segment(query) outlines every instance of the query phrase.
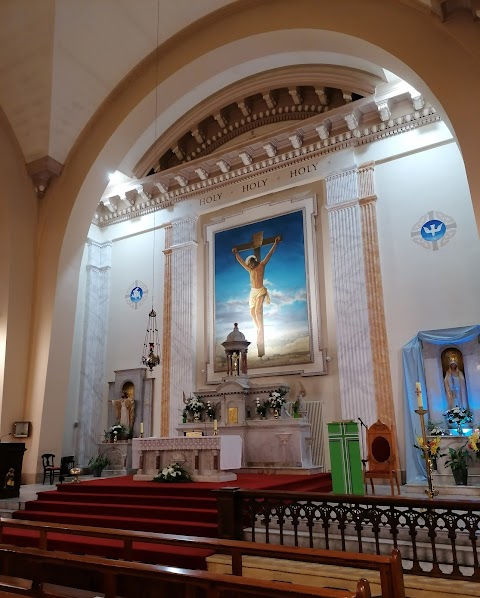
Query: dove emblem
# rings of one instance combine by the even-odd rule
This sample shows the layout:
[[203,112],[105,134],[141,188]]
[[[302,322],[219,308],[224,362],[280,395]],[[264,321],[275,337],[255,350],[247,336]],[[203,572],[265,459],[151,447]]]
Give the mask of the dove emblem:
[[445,235],[446,231],[446,226],[444,222],[436,219],[432,219],[427,222],[422,226],[421,231],[421,235],[424,240],[432,242],[433,241],[437,241]]

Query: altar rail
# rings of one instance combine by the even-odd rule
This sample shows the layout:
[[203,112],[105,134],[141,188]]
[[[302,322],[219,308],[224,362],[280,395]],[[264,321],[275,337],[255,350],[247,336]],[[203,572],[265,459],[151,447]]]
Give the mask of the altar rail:
[[413,574],[480,582],[480,574],[477,541],[480,530],[480,510],[474,501],[416,499],[400,497],[337,495],[310,493],[300,495],[294,492],[252,491],[233,488],[216,490],[219,509],[219,537],[284,545],[304,546],[381,555],[391,553],[392,548],[400,548],[402,555],[403,572]]
[[129,597],[136,598],[140,595],[144,598],[163,596],[174,598],[194,597],[201,598],[251,597],[280,598],[290,595],[300,598],[371,598],[370,586],[366,580],[358,580],[356,592],[329,589],[272,581],[245,578],[202,571],[112,560],[104,558],[73,555],[62,552],[52,552],[36,549],[0,547],[0,591],[5,595],[43,596],[95,598],[100,591],[106,598]]

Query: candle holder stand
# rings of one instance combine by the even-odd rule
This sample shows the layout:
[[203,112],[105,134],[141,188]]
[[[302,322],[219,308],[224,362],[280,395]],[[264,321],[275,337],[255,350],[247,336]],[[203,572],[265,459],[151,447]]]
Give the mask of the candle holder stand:
[[428,486],[425,492],[427,494],[428,498],[432,499],[440,493],[435,489],[433,485],[432,475],[433,467],[432,460],[429,452],[429,448],[426,435],[426,429],[425,425],[424,416],[428,411],[420,407],[414,411],[419,415],[421,427],[423,444],[422,448],[424,455],[426,465],[427,481]]

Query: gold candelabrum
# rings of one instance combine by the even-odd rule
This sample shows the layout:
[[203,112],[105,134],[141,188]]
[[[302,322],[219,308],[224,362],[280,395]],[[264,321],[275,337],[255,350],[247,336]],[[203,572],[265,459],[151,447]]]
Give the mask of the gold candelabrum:
[[428,488],[424,491],[431,500],[440,493],[434,488],[433,483],[432,477],[433,465],[427,440],[426,429],[425,425],[424,416],[428,412],[424,408],[419,406],[415,411],[419,416],[421,427],[423,444],[421,448],[423,449],[426,466]]

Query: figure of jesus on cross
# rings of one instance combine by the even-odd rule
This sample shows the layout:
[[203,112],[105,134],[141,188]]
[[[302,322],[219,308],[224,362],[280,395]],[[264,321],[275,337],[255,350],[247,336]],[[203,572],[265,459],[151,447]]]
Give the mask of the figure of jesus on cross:
[[[251,242],[233,247],[232,251],[240,265],[249,272],[251,287],[249,302],[250,312],[255,325],[257,329],[257,340],[258,356],[262,358],[265,354],[264,341],[263,310],[263,302],[270,303],[270,298],[267,290],[264,286],[264,277],[265,267],[270,259],[278,244],[281,240],[280,236],[263,239],[263,232],[258,232],[254,234]],[[253,249],[254,255],[248,256],[245,261],[240,256],[238,252]],[[266,245],[272,245],[265,258],[261,260],[260,249]]]

